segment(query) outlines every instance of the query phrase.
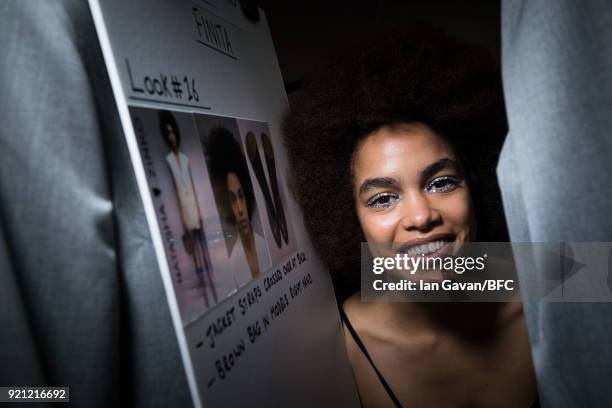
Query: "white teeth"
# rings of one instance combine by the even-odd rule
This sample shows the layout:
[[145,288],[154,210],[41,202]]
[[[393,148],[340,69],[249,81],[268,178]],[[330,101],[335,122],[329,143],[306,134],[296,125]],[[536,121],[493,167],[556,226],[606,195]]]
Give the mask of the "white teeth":
[[417,245],[410,248],[406,253],[409,256],[415,256],[423,254],[427,254],[432,253],[442,248],[446,243],[443,241],[437,241],[433,242]]

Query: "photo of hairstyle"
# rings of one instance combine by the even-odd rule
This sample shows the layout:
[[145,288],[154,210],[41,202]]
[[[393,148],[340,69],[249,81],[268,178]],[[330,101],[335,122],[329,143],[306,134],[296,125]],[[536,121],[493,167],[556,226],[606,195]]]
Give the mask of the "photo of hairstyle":
[[[252,218],[255,207],[255,198],[244,154],[241,147],[235,137],[228,129],[221,126],[217,126],[211,129],[207,137],[206,148],[207,152],[215,152],[209,159],[211,176],[215,178],[222,179],[226,178],[228,174],[232,173],[236,175],[242,186],[246,206],[249,220]],[[233,213],[225,213],[227,221],[231,224],[236,225],[236,219]]]
[[[197,115],[196,122],[200,129],[200,138],[210,175],[214,196],[225,233],[229,262],[229,268],[234,277],[237,289],[263,272],[269,265],[269,256],[266,242],[262,232],[261,221],[258,214],[258,208],[244,152],[238,138],[238,130],[230,130],[232,124],[230,119],[201,115]],[[229,123],[218,123],[224,119]]]

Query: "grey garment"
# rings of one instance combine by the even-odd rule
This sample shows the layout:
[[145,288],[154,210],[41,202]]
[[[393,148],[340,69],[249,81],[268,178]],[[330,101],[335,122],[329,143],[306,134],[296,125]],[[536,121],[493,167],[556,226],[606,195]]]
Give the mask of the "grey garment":
[[[607,0],[576,1],[572,0],[504,0],[502,10],[502,47],[503,77],[510,131],[497,169],[512,241],[612,241],[612,196],[610,188],[612,177],[612,25],[612,4]],[[529,303],[525,307],[542,405],[546,407],[612,407],[612,389],[608,375],[612,369],[612,303]],[[538,270],[533,259],[519,259],[520,274],[546,274],[545,270]]]
[[70,0],[63,1],[3,0],[0,4],[0,42],[3,46],[0,73],[0,385],[40,385],[69,386],[72,406],[109,407],[119,403],[130,406],[191,406],[191,400],[151,240],[91,18],[86,1]]

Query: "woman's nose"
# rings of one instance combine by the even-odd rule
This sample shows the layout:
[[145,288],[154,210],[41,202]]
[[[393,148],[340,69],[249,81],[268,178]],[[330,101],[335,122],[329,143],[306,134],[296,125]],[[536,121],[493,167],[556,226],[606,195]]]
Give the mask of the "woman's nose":
[[404,196],[402,212],[403,211],[401,223],[404,230],[414,230],[425,231],[431,229],[440,222],[440,213],[436,210],[423,192],[415,192]]

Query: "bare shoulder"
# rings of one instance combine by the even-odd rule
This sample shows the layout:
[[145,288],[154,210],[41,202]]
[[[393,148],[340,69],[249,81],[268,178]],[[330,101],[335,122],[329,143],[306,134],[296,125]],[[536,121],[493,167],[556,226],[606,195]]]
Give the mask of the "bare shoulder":
[[348,324],[358,333],[356,336],[363,337],[365,331],[367,331],[368,322],[364,315],[365,309],[363,304],[361,303],[359,293],[356,293],[344,301],[341,306],[349,322],[343,322],[343,326],[347,351],[351,360],[351,363],[360,361],[359,357],[363,354],[356,341],[349,329]]
[[[373,367],[367,359],[349,330],[345,322],[343,326],[347,353],[349,358],[356,384],[358,388],[362,406],[367,407],[393,407],[392,403],[380,382]],[[377,345],[377,341],[369,335],[371,328],[367,318],[368,312],[367,305],[362,304],[358,293],[345,301],[342,305],[350,323],[356,332],[361,342],[368,352],[376,354]]]
[[359,292],[357,292],[351,296],[344,301],[341,306],[344,311],[352,324],[355,318],[358,318],[362,305]]
[[[529,406],[535,395],[535,383],[522,306],[519,302],[500,305],[495,313],[484,315],[492,318],[491,325],[483,326],[488,330],[492,330],[495,335],[482,337],[484,341],[469,341],[451,330],[437,330],[435,325],[427,324],[422,314],[416,313],[414,305],[387,305],[362,303],[358,293],[345,301],[342,306],[359,339],[372,359],[370,363],[345,324],[344,331],[347,351],[363,406],[394,406],[374,368],[373,363],[396,396],[402,402],[410,401],[411,406],[428,406],[451,407],[462,405],[489,406],[496,404],[500,406]],[[465,312],[470,312],[466,318],[473,321],[473,310],[459,310]],[[398,319],[400,313],[406,319]],[[457,305],[447,305],[455,309]],[[489,307],[485,304],[479,307]]]

